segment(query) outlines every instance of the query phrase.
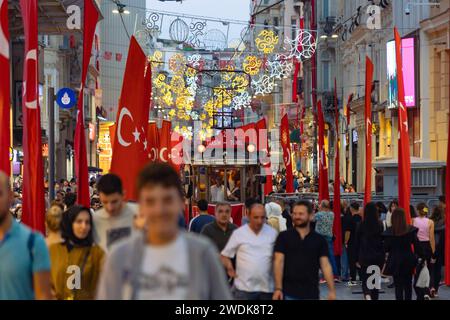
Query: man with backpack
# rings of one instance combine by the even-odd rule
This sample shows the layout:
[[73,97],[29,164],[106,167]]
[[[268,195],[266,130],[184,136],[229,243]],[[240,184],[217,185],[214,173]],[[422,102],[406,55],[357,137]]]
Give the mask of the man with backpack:
[[0,276],[0,300],[31,300],[35,299],[39,300],[52,299],[50,280],[50,262],[48,250],[44,239],[42,235],[35,233],[27,227],[15,220],[9,211],[13,198],[8,176],[4,173],[0,171]]

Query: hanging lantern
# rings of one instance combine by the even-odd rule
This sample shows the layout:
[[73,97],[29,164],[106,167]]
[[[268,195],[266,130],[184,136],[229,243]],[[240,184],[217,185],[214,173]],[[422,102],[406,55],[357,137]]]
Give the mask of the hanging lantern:
[[174,20],[173,20],[169,28],[169,32],[170,38],[174,41],[178,43],[183,43],[188,39],[189,33],[189,27],[186,22],[179,18],[178,18]]

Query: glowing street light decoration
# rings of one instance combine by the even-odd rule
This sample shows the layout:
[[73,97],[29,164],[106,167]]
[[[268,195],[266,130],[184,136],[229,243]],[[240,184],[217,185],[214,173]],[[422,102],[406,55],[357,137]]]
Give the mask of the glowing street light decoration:
[[279,54],[278,53],[273,61],[269,61],[267,62],[269,73],[270,71],[270,77],[275,78],[280,80],[284,78],[287,78],[291,73],[293,68],[293,64],[291,60],[286,58],[285,56]]
[[293,40],[286,37],[285,39],[285,43],[288,47],[287,49],[289,53],[286,58],[295,58],[302,61],[309,59],[314,55],[316,48],[316,43],[315,38],[309,31],[305,30],[299,30],[297,37]]
[[244,60],[243,65],[243,71],[252,76],[254,76],[258,74],[260,70],[262,65],[262,60],[257,57],[252,55],[248,55]]
[[257,80],[252,82],[252,87],[254,90],[254,94],[257,95],[263,95],[270,94],[273,90],[275,86],[275,83],[273,78],[268,75],[263,75]]
[[275,46],[278,44],[279,40],[278,34],[277,36],[273,30],[271,30],[265,29],[260,32],[256,38],[255,41],[256,46],[259,51],[265,53],[263,54],[268,54],[273,52],[275,50]]

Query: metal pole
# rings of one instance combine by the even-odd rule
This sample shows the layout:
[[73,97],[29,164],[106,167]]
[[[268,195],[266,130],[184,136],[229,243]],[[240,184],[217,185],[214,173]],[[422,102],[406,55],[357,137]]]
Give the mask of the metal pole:
[[55,116],[54,112],[55,104],[55,97],[54,88],[49,87],[47,92],[48,102],[48,126],[49,130],[48,134],[49,140],[49,151],[48,155],[49,165],[49,203],[55,199],[55,191],[54,187],[55,177],[55,142],[54,138],[55,128],[54,121],[55,123]]

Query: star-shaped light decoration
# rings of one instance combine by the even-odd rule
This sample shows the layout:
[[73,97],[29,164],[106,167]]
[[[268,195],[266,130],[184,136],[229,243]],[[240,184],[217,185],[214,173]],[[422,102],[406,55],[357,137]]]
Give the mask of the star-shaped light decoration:
[[293,40],[287,37],[285,39],[284,43],[288,45],[286,49],[290,52],[287,56],[289,59],[294,57],[301,61],[309,59],[314,55],[316,48],[316,42],[315,38],[309,31],[303,30],[299,30],[297,37]]
[[293,67],[292,60],[283,55],[279,54],[275,55],[275,59],[272,61],[267,62],[268,66],[268,70],[270,73],[270,77],[275,78],[280,80],[284,78],[286,78],[291,74]]
[[254,94],[257,95],[264,95],[268,94],[272,92],[275,86],[275,83],[273,78],[272,78],[268,75],[262,75],[256,80],[252,82],[252,87],[254,90]]
[[251,102],[252,98],[247,91],[245,91],[241,93],[233,98],[233,108],[236,110],[249,107]]

